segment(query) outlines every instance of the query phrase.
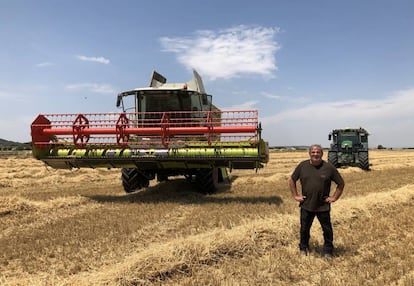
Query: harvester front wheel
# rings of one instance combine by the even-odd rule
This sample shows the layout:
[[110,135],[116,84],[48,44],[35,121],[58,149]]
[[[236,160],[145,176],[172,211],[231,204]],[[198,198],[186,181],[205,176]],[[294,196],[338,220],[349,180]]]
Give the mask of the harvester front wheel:
[[138,169],[132,168],[123,168],[121,172],[122,173],[121,177],[123,186],[125,192],[130,193],[145,187],[149,187],[149,181],[145,176],[140,173]]
[[168,175],[160,173],[157,173],[157,181],[160,182],[168,181]]
[[200,169],[197,170],[197,173],[195,177],[196,184],[201,193],[208,194],[209,194],[213,193],[217,191],[219,186],[219,168],[215,167],[212,168]]
[[369,163],[368,152],[359,152],[358,155],[359,167],[364,170],[369,170]]

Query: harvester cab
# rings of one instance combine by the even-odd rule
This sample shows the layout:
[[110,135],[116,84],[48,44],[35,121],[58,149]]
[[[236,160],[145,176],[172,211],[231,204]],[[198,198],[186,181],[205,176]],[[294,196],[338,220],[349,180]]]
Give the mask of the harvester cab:
[[[207,94],[206,94],[202,80],[198,73],[194,69],[193,73],[194,77],[191,81],[184,83],[167,83],[166,78],[155,71],[153,71],[149,85],[147,88],[140,88],[120,93],[117,98],[117,107],[121,107],[124,112],[148,112],[189,111],[210,111],[215,108],[212,103],[212,96]],[[188,115],[195,116],[199,115],[195,112]]]
[[361,127],[359,128],[350,128],[336,129],[332,131],[329,135],[328,139],[332,141],[330,148],[328,152],[328,161],[337,167],[346,166],[355,166],[359,167],[364,170],[369,170],[368,142],[368,131]]
[[222,111],[212,103],[212,96],[206,93],[200,76],[193,70],[193,80],[182,83],[168,83],[165,77],[153,70],[149,86],[123,92],[118,95],[116,105],[122,109],[122,113],[60,114],[39,114],[31,126],[33,156],[54,168],[65,169],[89,167],[94,168],[121,168],[122,184],[126,192],[132,192],[148,186],[151,180],[166,181],[169,177],[182,175],[197,186],[198,190],[204,193],[212,193],[218,189],[219,183],[227,180],[227,171],[234,169],[261,169],[269,159],[268,144],[261,137],[261,126],[258,120],[258,110],[234,110]]

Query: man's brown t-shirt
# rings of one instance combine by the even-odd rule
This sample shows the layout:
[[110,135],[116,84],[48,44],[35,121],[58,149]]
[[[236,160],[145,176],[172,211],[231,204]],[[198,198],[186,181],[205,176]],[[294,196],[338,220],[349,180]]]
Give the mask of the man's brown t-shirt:
[[330,204],[324,201],[329,196],[331,187],[331,181],[334,181],[338,185],[344,183],[344,180],[337,170],[331,163],[324,161],[318,166],[313,166],[310,162],[310,160],[304,160],[295,169],[291,177],[295,181],[300,180],[302,191],[302,195],[306,197],[304,201],[300,206],[306,210],[314,212],[329,211],[330,209]]

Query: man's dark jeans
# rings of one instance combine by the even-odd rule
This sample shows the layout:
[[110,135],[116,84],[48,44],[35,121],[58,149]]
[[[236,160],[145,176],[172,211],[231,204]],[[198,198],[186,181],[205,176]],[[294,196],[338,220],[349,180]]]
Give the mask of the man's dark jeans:
[[323,252],[326,254],[332,254],[333,250],[333,231],[330,216],[330,211],[320,212],[311,212],[301,208],[300,211],[300,220],[301,224],[300,231],[300,242],[299,246],[300,250],[309,250],[310,230],[315,216],[317,217],[321,225],[323,233],[324,241]]

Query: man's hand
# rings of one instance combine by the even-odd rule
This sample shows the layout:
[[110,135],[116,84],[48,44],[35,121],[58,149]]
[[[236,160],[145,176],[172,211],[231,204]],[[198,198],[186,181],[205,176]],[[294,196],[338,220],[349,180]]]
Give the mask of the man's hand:
[[306,196],[299,195],[295,195],[294,198],[297,202],[303,202],[306,198]]
[[325,202],[330,203],[332,203],[336,201],[337,199],[335,197],[329,196],[331,197],[327,197],[325,200]]

